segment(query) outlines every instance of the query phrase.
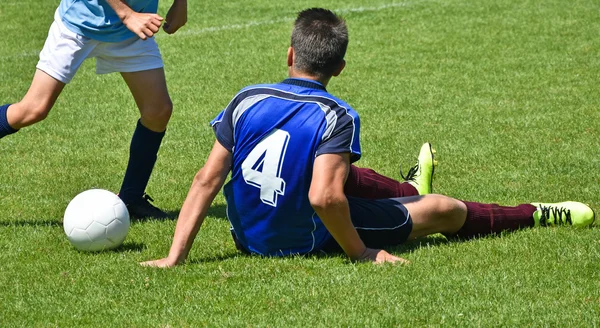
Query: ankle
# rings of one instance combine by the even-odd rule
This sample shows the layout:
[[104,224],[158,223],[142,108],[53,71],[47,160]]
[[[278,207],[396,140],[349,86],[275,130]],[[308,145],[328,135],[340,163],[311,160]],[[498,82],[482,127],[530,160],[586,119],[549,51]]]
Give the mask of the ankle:
[[14,128],[9,124],[7,115],[8,109],[9,108],[11,104],[6,104],[2,106],[0,106],[0,138],[14,133],[18,131],[19,130]]

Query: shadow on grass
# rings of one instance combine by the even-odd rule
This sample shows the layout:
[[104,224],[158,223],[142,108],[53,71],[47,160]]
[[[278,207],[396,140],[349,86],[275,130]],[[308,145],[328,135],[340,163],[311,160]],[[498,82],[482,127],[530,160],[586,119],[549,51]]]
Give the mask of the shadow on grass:
[[409,253],[424,248],[433,247],[450,244],[457,244],[475,240],[482,240],[500,238],[514,234],[525,229],[518,229],[520,230],[505,231],[462,238],[458,237],[449,237],[447,238],[440,234],[423,237],[410,241],[408,241],[402,244],[388,247],[391,252],[404,253]]
[[116,253],[131,252],[135,252],[139,253],[147,249],[147,245],[143,243],[135,242],[125,242],[116,248],[112,249],[106,249],[95,251],[91,251],[79,250],[79,253],[88,255],[95,256],[101,253]]
[[207,216],[211,216],[217,218],[217,219],[228,220],[226,212],[227,206],[222,204],[218,204],[220,205],[214,205],[210,207],[207,213]]
[[[220,205],[215,205],[211,206],[208,210],[207,215],[208,216],[214,217],[218,219],[227,220],[226,211],[226,205],[218,204]],[[177,209],[179,210],[165,211],[169,218],[163,220],[177,220],[180,213],[181,209]],[[131,220],[133,222],[142,222],[152,220],[157,220],[153,218],[138,218],[132,217]]]
[[415,240],[409,241],[399,245],[391,246],[388,250],[394,253],[409,253],[419,249],[435,246],[445,245],[450,243],[463,242],[464,240],[457,239],[455,240],[450,240],[442,236],[427,236]]
[[[410,253],[423,248],[435,247],[455,243],[460,243],[475,239],[490,238],[494,238],[495,235],[489,235],[465,239],[452,238],[448,239],[441,235],[433,235],[424,237],[398,245],[382,247],[384,249],[392,254],[398,255],[404,253]],[[217,262],[238,257],[248,257],[270,259],[274,257],[265,256],[239,251],[233,251],[223,255],[201,258],[197,258],[188,260],[187,263],[192,264],[199,264]],[[305,254],[296,254],[291,256],[303,258],[314,258],[321,259],[340,258],[349,262],[352,262],[345,254],[341,248],[337,249],[333,248],[327,251],[316,251]],[[502,235],[508,234],[505,231]],[[284,259],[288,257],[286,256],[280,259]]]
[[115,252],[135,252],[139,253],[147,249],[147,245],[143,243],[135,242],[125,242],[120,246],[114,249],[108,251]]
[[33,219],[29,220],[20,220],[0,221],[0,226],[7,227],[22,227],[26,226],[39,227],[58,227],[58,226],[62,227],[63,222],[58,220],[44,219]]
[[[427,236],[423,237],[397,245],[371,245],[370,248],[383,249],[394,255],[398,255],[402,254],[411,253],[418,250],[431,247],[436,247],[444,245],[462,243],[468,241],[495,238],[499,238],[502,236],[506,236],[517,232],[521,230],[517,230],[513,231],[505,231],[501,233],[491,234],[479,236],[474,236],[470,238],[447,238],[440,234]],[[326,252],[324,251],[319,251],[303,255],[298,255],[301,256],[323,258],[337,257],[339,256],[346,257],[342,249],[332,248]]]
[[192,264],[199,264],[217,262],[233,258],[240,256],[255,256],[253,255],[248,255],[238,251],[234,251],[221,255],[208,257],[200,258],[196,258],[188,260],[187,259],[187,263]]
[[[4,221],[0,220],[0,227],[25,227],[29,226],[34,227],[62,227],[63,225],[62,219],[37,219],[34,218],[30,219],[21,219],[11,220],[11,219]],[[226,211],[226,205],[221,204],[210,207],[206,215],[221,220],[227,220]],[[177,220],[180,213],[180,209],[176,210],[166,212],[169,217],[164,220]],[[143,219],[131,217],[131,222],[144,222],[157,219],[149,218],[143,218]]]

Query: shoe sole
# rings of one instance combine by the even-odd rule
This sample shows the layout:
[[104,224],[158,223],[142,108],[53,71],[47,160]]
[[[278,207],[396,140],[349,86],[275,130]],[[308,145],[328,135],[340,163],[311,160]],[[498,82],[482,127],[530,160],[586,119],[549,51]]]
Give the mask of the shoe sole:
[[431,159],[432,166],[430,182],[430,193],[433,193],[433,185],[432,187],[433,178],[435,170],[435,164],[434,153],[435,153],[432,147],[431,143],[427,142],[429,148],[429,152]]
[[434,157],[435,157],[433,149],[431,143],[429,143],[429,147],[432,163],[432,168],[430,186],[430,190],[432,194],[433,192],[433,185],[432,187],[433,178],[435,170],[435,161]]

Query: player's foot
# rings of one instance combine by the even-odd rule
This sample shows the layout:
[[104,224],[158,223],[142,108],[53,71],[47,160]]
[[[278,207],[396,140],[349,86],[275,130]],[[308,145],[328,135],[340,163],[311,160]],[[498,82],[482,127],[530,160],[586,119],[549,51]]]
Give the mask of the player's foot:
[[130,217],[138,219],[146,219],[150,218],[161,219],[166,219],[171,217],[163,211],[150,203],[150,201],[154,201],[148,194],[144,194],[142,198],[138,201],[126,204]]
[[577,202],[567,201],[568,202],[556,203],[533,203],[532,205],[536,206],[537,210],[534,215],[535,226],[546,226],[569,225],[576,227],[583,227],[591,225],[595,219],[595,213],[590,207],[582,203]]
[[410,168],[406,176],[404,176],[401,169],[400,174],[404,180],[412,185],[419,193],[419,195],[424,195],[432,193],[432,183],[435,167],[438,163],[434,159],[435,150],[432,147],[430,143],[425,143],[421,147],[417,162],[414,166]]

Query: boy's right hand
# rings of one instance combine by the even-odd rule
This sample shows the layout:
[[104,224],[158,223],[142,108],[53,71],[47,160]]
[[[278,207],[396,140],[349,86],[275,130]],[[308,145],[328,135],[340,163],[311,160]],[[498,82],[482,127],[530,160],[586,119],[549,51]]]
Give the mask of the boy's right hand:
[[163,18],[157,14],[143,13],[139,13],[131,11],[127,16],[123,18],[123,22],[125,26],[143,40],[145,40],[158,32],[160,27],[162,24]]
[[173,267],[181,263],[183,263],[176,260],[173,260],[167,257],[168,258],[164,258],[156,260],[141,262],[140,265],[148,267],[167,268]]
[[390,254],[384,250],[366,248],[366,249],[361,256],[360,261],[370,261],[376,264],[387,263],[394,263],[407,264],[411,263],[407,260]]

